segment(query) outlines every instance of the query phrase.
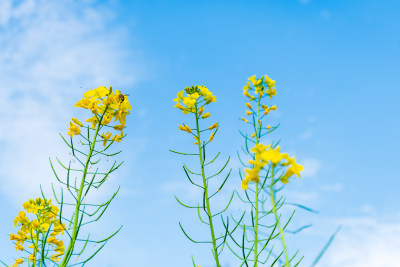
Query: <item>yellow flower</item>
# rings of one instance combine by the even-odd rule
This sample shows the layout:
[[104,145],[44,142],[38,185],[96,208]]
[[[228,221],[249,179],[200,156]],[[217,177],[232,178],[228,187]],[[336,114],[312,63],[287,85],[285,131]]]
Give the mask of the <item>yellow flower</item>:
[[20,244],[18,242],[16,245],[16,250],[24,251],[25,248]]
[[14,228],[19,223],[23,225],[29,224],[30,222],[28,218],[27,216],[26,218],[26,213],[23,211],[21,211],[19,212],[17,217],[15,217],[14,222]]
[[212,141],[214,137],[214,133],[211,133],[209,140],[210,143]]
[[257,80],[255,75],[253,76],[252,76],[247,80],[250,80],[252,82],[253,86],[257,86],[256,87],[260,85],[262,82],[263,78],[259,79],[258,78]]
[[271,148],[261,154],[261,156],[262,160],[266,162],[270,161],[272,164],[276,166],[283,158],[283,154],[280,153],[280,148],[279,146],[275,148],[276,149]]
[[119,131],[123,131],[123,130],[125,126],[123,125],[117,125],[113,126],[114,129]]
[[179,125],[178,128],[179,126],[179,130],[189,132],[187,133],[191,133],[192,132],[189,126],[184,124],[184,126]]
[[288,182],[288,178],[292,176],[293,175],[297,175],[300,179],[300,173],[303,169],[303,166],[295,162],[295,158],[293,158],[288,160],[290,161],[288,162],[290,165],[290,166],[287,170],[285,174],[282,176],[281,180],[283,183],[287,183]]
[[19,258],[18,258],[12,267],[16,267],[24,262],[23,261],[23,260]]
[[266,92],[270,99],[271,99],[273,98],[271,97],[276,95],[276,90],[272,88],[269,88]]
[[253,100],[256,98],[254,96],[250,95],[248,91],[246,90],[244,90],[243,95],[247,96],[247,97],[251,99],[249,100]]
[[262,154],[261,153],[266,151],[266,149],[270,147],[270,145],[269,143],[266,147],[264,144],[260,143],[258,143],[258,144],[254,146],[251,150],[251,152],[258,154]]
[[253,139],[255,137],[255,133],[254,132],[251,136]]
[[252,109],[252,105],[251,107],[250,103],[246,102],[246,106],[250,109]]
[[245,169],[245,179],[242,180],[242,189],[247,190],[249,182],[254,182],[258,183],[259,181],[259,173],[260,169],[258,168],[253,168],[251,169]]
[[270,125],[269,125],[265,128],[269,130],[271,127]]
[[198,114],[199,116],[202,115],[203,111],[204,111],[204,107],[203,106],[199,108]]
[[202,117],[203,119],[207,118],[211,116],[210,113],[206,112]]
[[79,135],[81,131],[80,130],[79,126],[71,122],[70,121],[70,126],[68,130],[69,130],[68,133],[68,135],[72,136],[71,137],[71,138],[75,135]]
[[246,110],[246,114],[247,116],[253,114],[253,112],[251,111]]
[[118,135],[114,135],[112,138],[112,140],[118,142],[122,141],[123,134],[122,130],[121,133]]
[[243,179],[242,182],[241,186],[243,190],[247,190],[248,189],[248,185],[250,181],[247,179]]
[[[243,91],[247,92],[248,89],[249,91],[250,87],[250,83],[249,80],[243,88]],[[247,96],[244,92],[243,94]],[[252,96],[248,96],[249,98]]]
[[87,98],[93,98],[97,99],[105,97],[108,93],[109,94],[112,88],[108,89],[106,87],[102,86],[99,87],[95,89],[90,90],[84,93],[84,97]]
[[[173,99],[176,103],[175,107],[180,109],[184,114],[193,113],[197,112],[196,106],[197,107],[198,99],[200,102],[202,97],[206,101],[205,105],[212,102],[216,102],[216,97],[204,86],[199,85],[197,86],[186,87],[185,90],[178,92],[177,98]],[[199,107],[199,114],[200,116],[205,108]],[[187,96],[184,95],[184,92],[186,92]]]
[[111,113],[107,112],[103,117],[101,123],[102,125],[106,125],[110,123],[110,122],[113,117],[113,115]]
[[257,84],[256,83],[256,75],[252,76],[247,79],[252,82],[253,85]]
[[242,117],[241,119],[245,122],[247,123],[250,122],[246,119]]
[[86,120],[86,122],[92,123],[92,127],[94,130],[96,126],[99,121],[98,117],[96,116],[98,115],[94,115],[93,117]]
[[195,135],[194,137],[196,141],[194,144],[197,145],[195,144],[199,144],[199,141],[197,137]]
[[271,88],[275,87],[275,81],[271,79],[266,75],[265,74],[265,78],[264,81],[267,85],[270,89]]
[[217,122],[207,128],[209,129],[210,130],[214,129],[218,127],[218,123]]
[[72,118],[73,123],[74,122],[81,127],[84,125],[77,119],[75,118]]
[[108,132],[104,133],[104,131],[101,135],[101,136],[103,139],[103,146],[106,146],[107,142],[111,137],[112,133]]

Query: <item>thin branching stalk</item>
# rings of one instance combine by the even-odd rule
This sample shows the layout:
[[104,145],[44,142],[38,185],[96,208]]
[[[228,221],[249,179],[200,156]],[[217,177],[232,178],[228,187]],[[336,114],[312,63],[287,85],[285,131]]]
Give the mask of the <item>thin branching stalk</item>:
[[[258,265],[258,233],[259,213],[259,183],[256,183],[255,205],[256,212],[255,216],[256,216],[255,220],[254,237],[254,266],[257,267]],[[259,137],[260,139],[259,132],[258,128],[259,126],[259,120],[260,102],[261,98],[258,98],[257,111],[257,116],[255,124],[256,146],[259,142]]]
[[284,236],[283,230],[281,226],[279,217],[277,211],[275,200],[274,181],[273,176],[274,178],[274,166],[272,166],[272,175],[270,187],[270,194],[271,202],[275,218],[276,222],[278,226],[281,239],[285,255],[285,265],[283,266],[289,267],[289,258],[287,249],[285,241]]
[[215,236],[213,223],[211,211],[209,202],[208,191],[208,183],[205,176],[203,157],[201,145],[201,142],[199,126],[199,118],[197,110],[197,103],[196,106],[196,113],[195,111],[197,137],[198,139],[197,143],[198,143],[199,156],[201,168],[201,172],[205,197],[205,201],[207,214],[209,219],[209,223],[212,240],[213,246],[213,252],[217,267],[220,267],[219,258],[217,248],[216,240]]
[[68,262],[72,256],[74,248],[78,233],[79,225],[78,225],[80,220],[79,217],[80,213],[80,209],[82,198],[82,194],[85,184],[87,173],[88,168],[90,164],[90,160],[95,147],[97,136],[99,131],[101,127],[101,122],[105,113],[105,111],[101,117],[97,126],[90,148],[86,161],[79,190],[78,195],[76,201],[75,212],[73,222],[73,230],[68,248],[66,251],[63,259],[59,266],[60,267],[66,267]]

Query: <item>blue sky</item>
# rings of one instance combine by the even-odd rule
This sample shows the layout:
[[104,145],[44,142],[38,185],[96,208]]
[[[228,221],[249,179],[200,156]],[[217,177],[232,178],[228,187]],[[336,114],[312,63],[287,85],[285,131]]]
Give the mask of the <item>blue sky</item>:
[[[191,119],[174,108],[172,100],[178,91],[191,84],[205,84],[218,98],[211,108],[211,120],[221,123],[211,151],[221,151],[223,158],[232,157],[230,168],[236,170],[221,198],[227,197],[232,189],[240,187],[236,151],[242,143],[238,130],[247,127],[239,119],[245,111],[242,88],[249,76],[267,74],[276,81],[277,96],[272,101],[279,109],[270,119],[281,126],[271,139],[281,139],[281,149],[295,155],[305,168],[303,176],[289,184],[285,193],[291,201],[307,205],[319,211],[317,215],[297,210],[293,226],[310,223],[314,226],[290,238],[292,253],[298,248],[305,257],[302,266],[309,266],[330,235],[340,224],[343,228],[318,266],[365,266],[369,267],[394,266],[399,260],[396,250],[400,245],[400,211],[398,207],[400,182],[398,178],[400,122],[397,102],[400,96],[397,78],[400,67],[400,23],[397,13],[400,3],[396,1],[207,1],[59,1],[32,0],[18,1],[5,0],[0,3],[0,112],[3,122],[0,126],[0,183],[3,218],[0,223],[3,233],[0,237],[1,258],[10,262],[18,255],[8,239],[8,233],[13,232],[13,219],[21,208],[22,201],[38,196],[40,183],[45,187],[54,181],[47,157],[68,157],[68,152],[57,134],[67,132],[67,123],[72,116],[83,118],[87,115],[73,107],[84,91],[102,85],[110,85],[129,94],[133,109],[127,124],[127,137],[122,145],[124,165],[97,197],[104,200],[120,185],[121,191],[102,222],[93,227],[92,232],[100,235],[124,225],[123,229],[93,261],[93,266],[189,266],[192,254],[201,266],[213,267],[208,247],[194,245],[183,236],[178,225],[179,220],[198,237],[208,234],[196,221],[196,215],[182,208],[174,199],[174,195],[195,203],[198,193],[187,183],[181,165],[189,159],[171,154],[168,149],[190,149],[193,140],[177,129],[177,125]],[[236,266],[233,255],[227,250],[222,257],[224,266]]]

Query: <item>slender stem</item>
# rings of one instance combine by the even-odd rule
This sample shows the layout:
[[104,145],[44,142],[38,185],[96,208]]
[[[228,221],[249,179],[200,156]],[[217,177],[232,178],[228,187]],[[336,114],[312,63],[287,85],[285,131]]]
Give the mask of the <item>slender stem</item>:
[[216,241],[213,224],[211,212],[208,195],[208,183],[205,176],[204,165],[202,151],[201,146],[201,142],[199,126],[199,119],[197,105],[196,103],[196,111],[195,115],[196,119],[197,137],[198,146],[201,169],[203,182],[204,190],[204,194],[206,205],[207,215],[208,215],[211,234],[213,246],[213,250],[214,256],[217,266],[217,267],[221,267],[219,261],[217,248]]
[[34,252],[35,258],[34,256],[33,266],[36,266],[36,258],[38,253],[38,249],[39,235],[38,230],[36,230],[36,241],[34,246],[34,250],[35,254]]
[[82,194],[85,184],[85,180],[87,173],[88,168],[90,164],[90,160],[95,147],[97,135],[101,127],[101,123],[104,115],[107,109],[108,108],[106,108],[99,121],[94,135],[93,140],[91,144],[89,153],[88,153],[82,178],[77,198],[73,223],[73,230],[68,248],[62,261],[59,266],[60,267],[66,267],[68,262],[72,255],[77,237],[78,232],[80,208],[82,201]]
[[285,242],[283,231],[283,230],[280,224],[279,217],[277,213],[275,199],[275,194],[273,186],[274,184],[274,178],[273,180],[274,174],[274,166],[272,166],[272,175],[270,187],[271,200],[273,208],[274,215],[275,215],[276,222],[278,225],[279,230],[281,239],[285,254],[285,259],[286,261],[285,266],[287,267],[291,266],[289,264],[289,260],[287,248]]
[[[256,211],[255,212],[255,218],[254,239],[254,267],[258,267],[258,227],[259,215],[259,211],[258,206],[259,208],[259,184],[257,181],[256,185],[255,206]],[[258,100],[257,109],[257,114],[256,119],[255,126],[256,146],[259,142],[259,137],[260,139],[259,132],[259,120],[260,106],[260,102],[261,98],[259,96]]]

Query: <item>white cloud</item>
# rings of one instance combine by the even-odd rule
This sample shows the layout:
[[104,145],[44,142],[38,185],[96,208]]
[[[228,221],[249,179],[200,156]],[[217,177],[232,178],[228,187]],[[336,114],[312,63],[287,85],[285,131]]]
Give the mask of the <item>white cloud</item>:
[[398,252],[400,245],[400,223],[391,223],[383,221],[379,221],[370,217],[360,217],[358,218],[346,218],[335,220],[342,225],[342,228],[318,266],[331,267],[373,267],[398,266],[400,259]]
[[302,164],[304,169],[303,170],[301,173],[301,176],[304,177],[315,177],[321,168],[321,163],[319,160],[311,158],[306,158],[302,160],[301,163]]
[[0,190],[7,196],[19,202],[28,196],[37,195],[39,184],[47,184],[55,181],[48,162],[48,156],[64,155],[68,159],[67,149],[58,135],[59,131],[66,132],[68,120],[73,116],[73,103],[82,96],[83,91],[102,85],[114,85],[118,88],[132,86],[140,75],[138,66],[131,63],[138,55],[132,53],[126,45],[129,35],[123,26],[108,26],[113,19],[113,14],[107,7],[97,4],[95,8],[87,1],[55,1],[37,0],[15,1],[7,0],[0,3],[0,28],[2,32],[0,39],[0,58],[2,87],[0,91],[0,112],[2,119],[0,126],[0,167],[3,171],[0,175]]

